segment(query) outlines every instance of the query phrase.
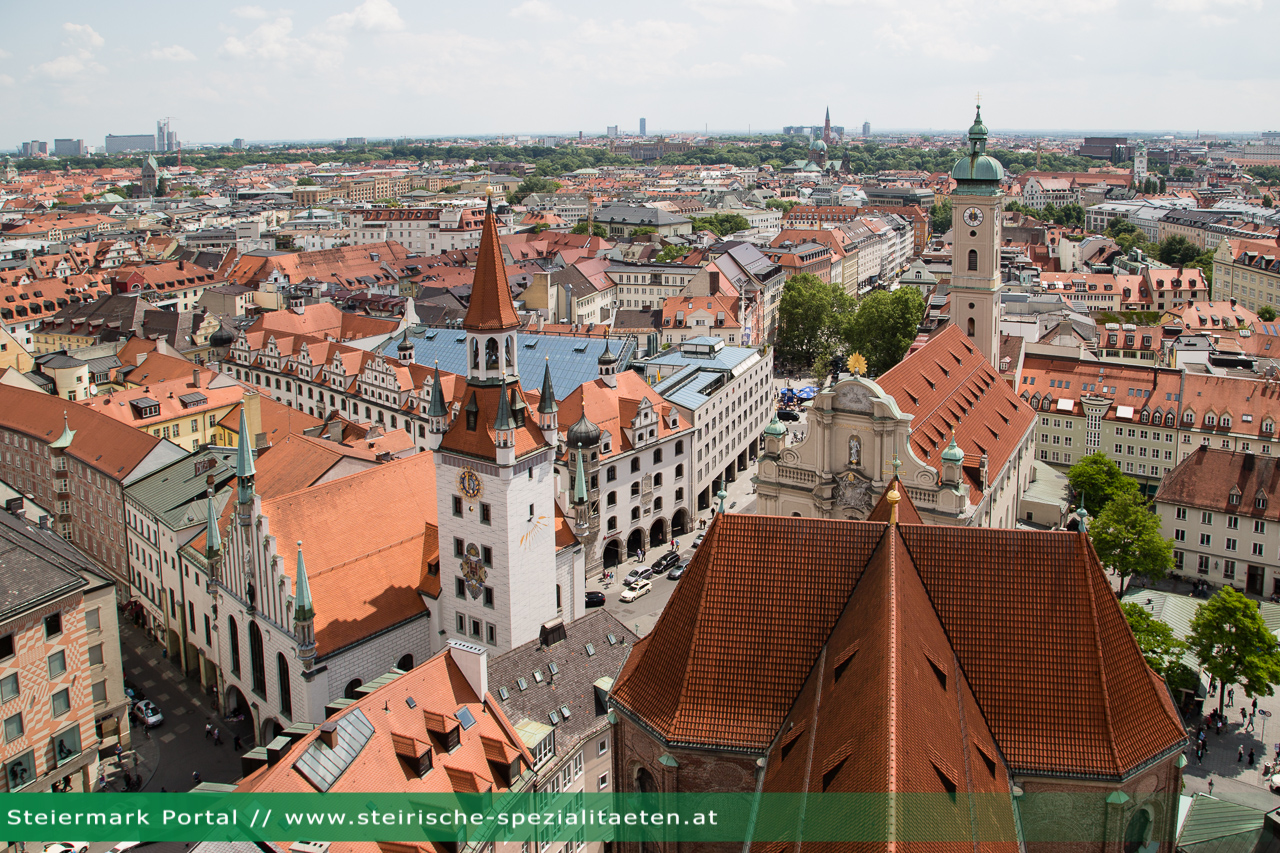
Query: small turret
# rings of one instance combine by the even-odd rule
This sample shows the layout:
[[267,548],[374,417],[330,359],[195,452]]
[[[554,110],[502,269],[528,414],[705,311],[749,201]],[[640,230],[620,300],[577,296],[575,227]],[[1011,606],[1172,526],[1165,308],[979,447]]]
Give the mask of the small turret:
[[539,426],[547,443],[554,446],[557,442],[558,436],[558,405],[552,383],[548,356],[546,360],[540,398],[538,408]]
[[497,462],[501,465],[510,465],[515,463],[515,447],[516,423],[511,409],[504,373],[501,386],[500,384],[497,411],[494,424],[495,435],[494,439],[497,452]]
[[427,412],[429,435],[428,443],[431,450],[438,449],[442,437],[448,428],[448,406],[446,402],[437,361],[435,365],[433,384],[431,392],[431,398]]
[[414,346],[408,339],[408,331],[406,330],[403,334],[397,346],[397,357],[400,364],[406,366],[413,363],[415,359]]
[[575,527],[581,532],[588,530],[590,513],[589,504],[589,496],[583,459],[585,452],[581,444],[578,444],[575,449],[576,465],[573,493],[573,503],[575,515]]
[[943,450],[941,456],[942,468],[941,473],[941,484],[948,486],[958,486],[961,478],[961,469],[963,465],[964,454],[956,442],[955,435],[953,430],[950,444]]
[[611,350],[610,345],[610,340],[606,336],[606,346],[604,350],[598,358],[598,375],[609,387],[616,388],[617,382],[616,374],[618,358]]
[[215,505],[213,488],[207,490],[207,500],[206,558],[210,583],[215,585],[219,582],[222,559],[222,549],[220,532],[218,524],[219,520]]
[[238,510],[239,521],[243,526],[252,522],[252,506],[255,493],[255,472],[253,438],[249,430],[245,407],[242,402],[241,409],[237,452]]
[[300,539],[297,544],[298,548],[294,598],[295,598],[294,617],[295,635],[299,641],[298,656],[305,670],[310,670],[314,662],[316,651],[314,632],[314,609],[305,567],[301,543]]

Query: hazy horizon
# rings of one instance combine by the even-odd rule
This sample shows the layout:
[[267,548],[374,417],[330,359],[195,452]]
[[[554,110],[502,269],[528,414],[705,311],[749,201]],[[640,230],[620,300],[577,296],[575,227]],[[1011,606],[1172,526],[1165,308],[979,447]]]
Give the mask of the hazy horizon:
[[[106,135],[149,134],[166,115],[183,143],[216,144],[232,141],[330,141],[347,137],[427,139],[515,135],[600,136],[610,124],[631,135],[646,116],[648,134],[775,132],[785,125],[820,125],[825,110],[854,137],[869,120],[874,134],[955,134],[968,126],[980,90],[985,120],[995,136],[1006,135],[1253,135],[1272,128],[1256,126],[1257,104],[1271,102],[1280,68],[1263,50],[1241,51],[1229,37],[1235,30],[1274,31],[1280,23],[1280,5],[1254,0],[1081,0],[1067,6],[1050,0],[998,0],[973,6],[942,0],[897,4],[887,0],[665,0],[627,13],[581,0],[498,0],[481,4],[413,4],[391,0],[321,0],[298,9],[276,2],[220,8],[144,0],[121,7],[74,0],[54,7],[13,6],[0,39],[0,101],[8,132],[0,147],[11,151],[24,141],[72,138],[100,147]],[[1180,41],[1195,49],[1194,61],[1177,60]],[[521,131],[522,127],[557,127],[563,130]],[[1155,59],[1133,61],[1147,48]]]

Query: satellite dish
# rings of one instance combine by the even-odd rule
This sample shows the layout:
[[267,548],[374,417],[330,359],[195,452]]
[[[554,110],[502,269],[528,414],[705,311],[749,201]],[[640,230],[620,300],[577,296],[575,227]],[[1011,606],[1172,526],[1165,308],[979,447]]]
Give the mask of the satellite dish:
[[98,388],[96,384],[90,384],[88,389],[90,396],[97,396],[99,392],[98,393]]

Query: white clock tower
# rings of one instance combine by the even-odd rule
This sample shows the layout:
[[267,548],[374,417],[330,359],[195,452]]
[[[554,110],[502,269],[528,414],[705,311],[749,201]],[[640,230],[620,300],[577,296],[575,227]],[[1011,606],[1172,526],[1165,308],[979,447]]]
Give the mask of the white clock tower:
[[957,324],[984,354],[993,366],[999,370],[999,292],[1001,285],[1000,257],[1003,167],[996,159],[986,154],[987,130],[981,119],[980,107],[969,132],[970,151],[956,162],[951,174],[958,186],[951,196],[954,241],[950,292],[952,322]]
[[439,649],[447,638],[465,639],[501,653],[538,637],[542,625],[559,618],[569,621],[582,601],[583,580],[574,577],[573,560],[565,570],[557,566],[554,467],[555,447],[527,404],[519,383],[517,330],[521,326],[513,304],[490,200],[467,314],[464,319],[468,364],[466,387],[452,405],[445,399],[437,371],[428,415],[436,467],[440,561]]

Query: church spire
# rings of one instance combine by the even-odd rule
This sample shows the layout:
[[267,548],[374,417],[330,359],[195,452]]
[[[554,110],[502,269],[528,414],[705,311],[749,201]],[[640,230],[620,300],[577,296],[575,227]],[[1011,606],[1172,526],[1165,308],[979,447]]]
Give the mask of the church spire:
[[[242,401],[241,407],[236,469],[238,484],[238,494],[239,502],[243,505],[251,504],[255,493],[254,484],[255,472],[253,439],[249,431],[245,405]],[[241,523],[248,523],[248,514],[242,512]]]
[[310,670],[313,664],[316,652],[314,633],[314,609],[304,562],[301,539],[297,543],[298,548],[294,595],[295,600],[294,615],[295,632],[299,642],[298,655],[305,669]]
[[470,301],[463,325],[466,330],[473,332],[512,330],[520,325],[513,303],[497,230],[497,222],[493,210],[492,188],[490,190]]

